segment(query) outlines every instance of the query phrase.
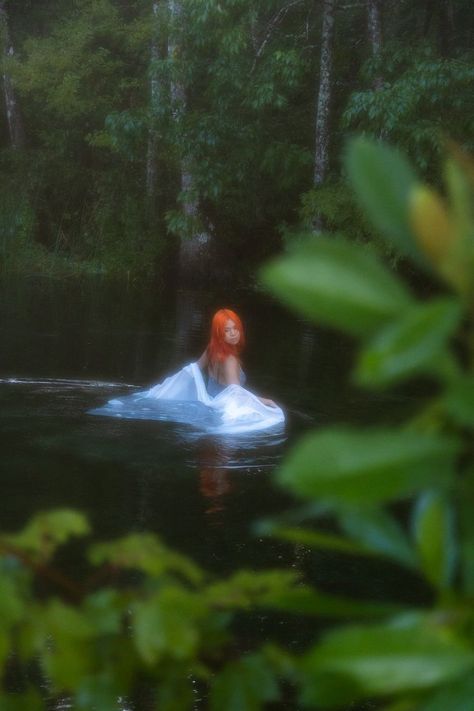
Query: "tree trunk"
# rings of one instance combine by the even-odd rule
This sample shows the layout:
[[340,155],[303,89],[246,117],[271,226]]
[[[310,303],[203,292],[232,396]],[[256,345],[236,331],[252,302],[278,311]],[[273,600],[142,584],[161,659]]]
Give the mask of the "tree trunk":
[[[367,0],[368,18],[368,33],[374,59],[380,60],[382,48],[382,32],[380,6],[379,0]],[[383,77],[378,72],[374,79],[373,86],[374,90],[379,92],[383,87]]]
[[452,38],[454,27],[454,9],[451,0],[443,0],[443,1],[439,9],[438,28],[440,52],[443,57],[449,57],[452,43]]
[[159,6],[159,2],[156,0],[152,3],[153,21],[153,29],[150,53],[151,66],[150,67],[150,125],[148,137],[147,163],[146,170],[146,193],[151,214],[155,217],[156,199],[157,165],[157,149],[158,137],[156,127],[156,118],[161,97],[160,84],[156,69],[156,65],[160,57],[158,40],[156,26]]
[[7,68],[6,60],[14,55],[14,49],[9,35],[8,18],[4,0],[0,0],[0,29],[3,48],[4,62],[3,79],[5,106],[7,120],[9,131],[11,147],[15,149],[23,148],[24,144],[24,134],[21,116],[13,84]]
[[314,174],[314,185],[319,186],[324,182],[327,172],[329,161],[330,112],[330,106],[332,90],[333,40],[334,32],[334,13],[336,0],[324,0],[323,11],[323,21],[321,47],[320,74],[316,118],[315,145]]
[[[330,116],[330,107],[332,90],[334,20],[336,0],[324,0],[320,61],[320,73],[316,115],[315,138],[314,171],[313,183],[316,188],[324,183],[327,173],[329,164]],[[320,231],[322,227],[320,216],[316,216],[313,222],[314,231]]]
[[[201,221],[198,198],[190,156],[182,152],[180,160],[180,182],[182,211],[190,227],[190,233],[181,237],[180,245],[179,266],[181,275],[186,278],[193,278],[203,276],[206,270],[206,265],[208,257],[210,237],[206,230],[199,228]],[[178,128],[182,122],[186,109],[186,92],[182,81],[174,74],[172,68],[172,76],[170,86],[171,109],[173,121]],[[176,27],[178,23],[184,21],[181,0],[169,0],[169,8],[171,24],[168,42],[168,55],[171,60],[178,55],[179,49],[176,40]]]

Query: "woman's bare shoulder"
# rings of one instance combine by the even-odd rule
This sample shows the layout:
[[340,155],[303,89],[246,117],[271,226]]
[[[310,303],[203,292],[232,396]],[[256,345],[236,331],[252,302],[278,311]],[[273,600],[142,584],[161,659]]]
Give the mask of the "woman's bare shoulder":
[[231,354],[227,356],[223,362],[224,369],[229,370],[240,370],[240,360],[235,355]]

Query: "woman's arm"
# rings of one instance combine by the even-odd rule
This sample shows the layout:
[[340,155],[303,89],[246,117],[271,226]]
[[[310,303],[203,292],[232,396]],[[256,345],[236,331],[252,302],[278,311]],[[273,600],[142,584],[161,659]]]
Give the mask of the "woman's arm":
[[279,406],[272,400],[267,398],[259,397],[259,399],[262,403],[263,404],[269,407],[273,407],[275,408]]
[[[224,363],[224,371],[225,385],[240,384],[240,364],[238,360],[235,356],[229,356]],[[277,407],[276,403],[270,399],[264,398],[257,396],[260,401],[265,405],[269,407]]]
[[224,384],[226,385],[236,384],[240,385],[240,364],[238,359],[234,355],[228,356],[224,362],[223,367]]

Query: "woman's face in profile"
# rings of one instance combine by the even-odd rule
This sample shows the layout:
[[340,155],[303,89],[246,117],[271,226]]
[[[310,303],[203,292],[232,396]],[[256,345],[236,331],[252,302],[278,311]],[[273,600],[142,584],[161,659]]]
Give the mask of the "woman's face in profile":
[[239,342],[240,338],[240,332],[235,323],[232,319],[228,319],[225,325],[224,330],[224,340],[227,344],[236,346]]

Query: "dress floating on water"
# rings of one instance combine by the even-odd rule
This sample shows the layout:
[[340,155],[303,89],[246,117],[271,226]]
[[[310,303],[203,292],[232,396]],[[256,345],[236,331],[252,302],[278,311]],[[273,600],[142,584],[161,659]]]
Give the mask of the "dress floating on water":
[[92,410],[89,414],[109,416],[127,419],[146,419],[177,422],[191,425],[207,432],[218,434],[233,434],[264,430],[283,423],[285,419],[282,408],[265,406],[258,397],[240,385],[235,384],[225,387],[214,397],[209,395],[200,369],[197,363],[192,363],[148,390],[110,400],[102,407]]

